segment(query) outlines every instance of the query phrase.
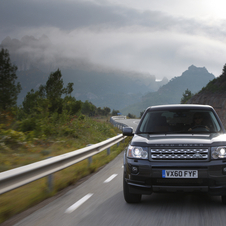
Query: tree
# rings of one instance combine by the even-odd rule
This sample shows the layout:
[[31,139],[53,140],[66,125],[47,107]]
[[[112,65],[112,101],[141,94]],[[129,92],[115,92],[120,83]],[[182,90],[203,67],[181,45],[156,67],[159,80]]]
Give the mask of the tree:
[[127,117],[130,118],[136,118],[136,115],[134,115],[130,113],[128,113]]
[[22,102],[24,112],[27,114],[31,114],[33,111],[37,110],[38,104],[38,100],[40,97],[39,93],[38,91],[34,92],[33,88],[31,91],[27,93],[26,97],[24,99],[23,104]]
[[67,87],[65,88],[63,88],[64,85],[61,72],[58,68],[58,70],[50,74],[50,75],[46,83],[46,85],[41,85],[39,88],[39,93],[42,98],[45,98],[49,100],[51,106],[50,107],[50,112],[54,112],[58,111],[58,113],[61,113],[62,112],[63,102],[62,95],[71,95],[71,94],[73,91],[73,83],[68,83]]
[[103,109],[103,113],[105,116],[109,115],[109,114],[111,111],[112,110],[108,107],[104,107]]
[[93,116],[94,116],[96,109],[95,105],[94,105],[90,102],[87,100],[82,104],[82,107],[81,112],[86,115]]
[[140,113],[140,119],[142,117],[145,111],[145,110],[141,112]]
[[[44,111],[45,112],[53,113],[54,112],[61,114],[63,109],[67,110],[70,114],[74,114],[78,112],[81,108],[81,102],[76,100],[74,97],[70,97],[73,90],[73,83],[68,83],[67,87],[65,88],[64,89],[64,85],[61,72],[58,68],[58,70],[50,74],[50,75],[45,85],[40,85],[39,90],[35,92],[33,89],[29,92],[27,94],[22,104],[24,113],[29,114],[38,114]],[[63,99],[62,95],[66,95]]]
[[119,112],[120,114],[120,111],[119,110],[115,110],[113,109],[111,114],[113,115],[111,116],[117,116]]
[[226,64],[225,64],[222,71],[222,76],[226,76]]
[[181,99],[181,104],[185,104],[194,94],[192,94],[190,90],[186,89],[184,93],[183,92],[183,97]]
[[11,63],[10,56],[8,50],[2,48],[0,52],[0,109],[2,110],[6,110],[16,105],[17,97],[21,90],[21,86],[19,82],[16,85],[17,74],[16,76],[17,67]]
[[69,113],[70,115],[74,115],[80,111],[82,107],[82,102],[80,100],[76,101],[75,97],[67,96],[63,99],[64,106],[64,110],[65,108]]

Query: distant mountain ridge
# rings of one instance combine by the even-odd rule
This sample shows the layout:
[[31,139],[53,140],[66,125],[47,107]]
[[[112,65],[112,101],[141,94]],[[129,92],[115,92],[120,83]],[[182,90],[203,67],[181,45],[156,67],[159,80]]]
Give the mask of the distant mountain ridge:
[[181,76],[172,78],[168,83],[159,88],[159,90],[155,92],[150,92],[144,96],[143,96],[141,101],[123,109],[122,108],[122,113],[126,114],[131,113],[139,116],[141,112],[150,106],[154,105],[171,104],[175,104],[180,103],[182,96],[186,89],[189,89],[192,93],[196,93],[210,81],[214,79],[215,77],[213,74],[209,73],[205,67],[197,67],[192,65],[184,72],[183,72]]
[[109,107],[112,109],[119,110],[127,106],[140,101],[142,96],[149,92],[157,91],[159,87],[167,83],[169,79],[165,78],[159,82],[156,81],[156,77],[150,74],[146,74],[129,71],[130,72],[104,68],[98,65],[94,65],[84,59],[67,57],[57,50],[48,38],[48,37],[44,35],[38,39],[37,39],[32,36],[25,36],[19,40],[8,37],[3,40],[0,46],[9,50],[11,60],[18,68],[17,74],[18,76],[18,80],[22,86],[22,91],[19,96],[18,103],[21,104],[28,91],[32,89],[38,89],[40,84],[45,84],[50,73],[55,71],[59,68],[62,73],[65,85],[69,82],[74,82],[74,90],[72,94],[78,100],[88,100],[98,107]]

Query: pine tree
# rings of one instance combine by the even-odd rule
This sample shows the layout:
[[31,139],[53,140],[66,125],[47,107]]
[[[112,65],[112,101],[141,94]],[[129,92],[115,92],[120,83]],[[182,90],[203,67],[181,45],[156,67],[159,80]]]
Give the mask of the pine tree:
[[181,104],[184,104],[195,94],[191,93],[192,92],[188,89],[187,88],[183,94],[183,97],[181,99]]
[[16,76],[17,67],[11,63],[10,56],[8,50],[2,48],[0,52],[0,110],[7,110],[16,105],[17,97],[21,90],[21,86],[19,82],[16,85],[17,74]]
[[58,111],[58,113],[61,113],[62,112],[63,102],[62,95],[71,95],[71,94],[73,91],[73,83],[68,83],[67,87],[65,88],[64,89],[64,85],[61,72],[58,68],[58,70],[50,74],[50,75],[46,83],[46,85],[41,85],[39,88],[39,92],[41,97],[46,98],[50,101],[51,106],[49,110],[52,112]]
[[28,92],[22,104],[24,113],[29,114],[35,113],[39,113],[45,109],[46,112],[52,113],[56,112],[60,114],[62,113],[63,108],[65,108],[70,114],[74,114],[80,110],[81,108],[81,102],[76,100],[74,97],[71,97],[71,93],[73,92],[73,83],[68,83],[67,87],[65,89],[64,86],[62,75],[60,70],[58,68],[58,70],[50,74],[50,75],[45,85],[41,85],[39,88],[36,92],[33,89],[29,92]]

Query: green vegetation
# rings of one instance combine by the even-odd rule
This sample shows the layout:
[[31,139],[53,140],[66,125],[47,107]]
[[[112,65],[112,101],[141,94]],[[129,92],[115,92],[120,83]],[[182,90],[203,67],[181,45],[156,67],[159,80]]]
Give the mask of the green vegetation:
[[15,84],[15,80],[17,79],[16,72],[17,68],[16,66],[11,64],[10,57],[7,49],[1,49],[0,54],[0,109],[4,110],[5,111],[16,105],[17,97],[17,96],[21,90],[21,86],[20,83]]
[[[4,87],[6,90],[13,88],[13,100],[7,109],[5,105],[0,105],[0,172],[39,160],[48,155],[57,155],[66,151],[59,152],[61,153],[52,150],[51,145],[56,144],[64,143],[68,151],[86,146],[87,144],[99,142],[117,134],[115,130],[107,121],[109,115],[111,110],[108,107],[98,108],[88,101],[84,103],[75,99],[71,94],[73,90],[73,83],[69,83],[65,88],[60,69],[51,73],[45,85],[41,85],[37,91],[32,90],[28,92],[21,106],[16,108],[15,103],[19,90],[14,87],[16,77],[15,75],[16,67],[10,63],[10,59],[7,50],[1,50],[7,60],[1,61],[0,68],[8,68],[1,72],[1,76],[4,80],[9,71],[14,73],[10,82],[6,82]],[[0,97],[0,102],[4,104],[4,95]],[[94,115],[96,119],[88,117]],[[99,121],[103,117],[105,121]]]
[[[54,156],[78,149],[84,147],[89,144],[97,143],[117,135],[119,131],[108,122],[107,123],[107,118],[92,118],[84,116],[85,117],[68,117],[68,121],[60,122],[51,121],[52,119],[41,121],[41,125],[38,125],[35,130],[28,133],[14,130],[10,128],[6,129],[2,126],[0,129],[1,138],[0,155],[0,172],[44,159],[50,156]],[[39,132],[37,128],[40,128],[43,133]],[[37,137],[34,135],[40,135]]]
[[112,116],[117,116],[118,114],[119,112],[120,114],[119,110],[114,110],[113,108],[112,112]]
[[194,96],[193,92],[192,94],[191,91],[188,89],[187,88],[183,94],[183,97],[181,99],[181,104],[185,104],[192,96]]
[[[5,61],[0,61],[0,68],[8,68],[4,71],[0,71],[0,75],[3,80],[8,76],[10,80],[4,83],[4,87],[0,87],[1,92],[11,91],[7,94],[12,96],[6,104],[0,104],[0,172],[35,162],[82,148],[90,144],[94,144],[115,136],[119,133],[118,129],[109,124],[110,108],[106,107],[102,108],[98,108],[88,101],[85,102],[77,101],[71,94],[73,90],[73,83],[69,83],[64,87],[61,71],[59,69],[49,75],[49,77],[45,85],[41,85],[38,90],[28,92],[21,106],[17,107],[15,103],[18,94],[21,88],[19,84],[15,85],[15,75],[16,67],[10,63],[10,59],[6,50],[2,50],[2,54],[8,59]],[[93,157],[91,165],[85,160],[66,169],[54,174],[54,185],[53,191],[49,191],[46,182],[46,178],[36,181],[2,195],[0,201],[0,223],[20,212],[40,202],[45,199],[54,195],[64,188],[75,183],[81,178],[97,170],[97,169],[110,161],[124,149],[127,144],[125,141],[123,145],[111,147],[111,154],[107,156],[107,151],[104,151]],[[0,103],[4,103],[4,95],[0,95]],[[112,114],[119,113],[115,109]],[[11,75],[7,74],[9,71]]]
[[132,118],[130,119],[137,118],[136,115],[134,115],[130,113],[128,113],[127,118]]
[[226,92],[226,63],[223,68],[222,73],[219,77],[212,80],[205,86],[207,87],[203,87],[203,89],[198,93],[205,92],[209,92],[213,93],[220,92]]
[[[9,55],[6,50],[2,50],[2,53],[6,55],[7,60],[1,62],[1,68],[7,68],[6,70],[1,72],[1,76],[4,80],[6,74],[10,71],[14,73],[10,82],[5,83],[5,90],[1,89],[3,93],[6,90],[14,90],[12,102],[7,109],[5,105],[0,105],[0,149],[1,153],[6,152],[23,152],[28,146],[33,146],[37,143],[47,144],[62,140],[80,139],[81,131],[86,130],[94,124],[88,116],[108,117],[111,111],[109,107],[98,108],[88,101],[84,102],[78,101],[70,95],[73,91],[73,83],[68,83],[65,88],[64,85],[61,72],[59,69],[49,75],[49,77],[45,85],[41,85],[37,91],[32,90],[28,92],[22,104],[20,107],[16,107],[15,103],[19,90],[14,87],[16,76],[15,75],[16,67],[10,63]],[[109,134],[110,128],[104,128],[102,124],[102,130],[108,137],[114,135],[113,133]],[[4,95],[0,97],[0,102],[4,104]],[[7,168],[4,164],[1,168]],[[16,87],[20,87],[18,83]]]

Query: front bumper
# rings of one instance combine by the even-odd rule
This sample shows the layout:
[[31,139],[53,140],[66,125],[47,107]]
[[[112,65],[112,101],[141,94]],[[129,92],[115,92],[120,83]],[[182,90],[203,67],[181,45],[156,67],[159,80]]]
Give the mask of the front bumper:
[[[221,160],[207,161],[204,162],[200,161],[187,161],[182,162],[170,161],[160,161],[138,160],[132,159],[125,157],[124,160],[124,174],[126,183],[129,185],[129,192],[135,194],[145,194],[149,195],[153,192],[206,192],[211,195],[226,195],[226,174],[223,170],[226,166],[226,162]],[[162,170],[198,170],[198,178],[162,178]],[[138,171],[137,173],[132,172],[132,167],[137,167]]]

